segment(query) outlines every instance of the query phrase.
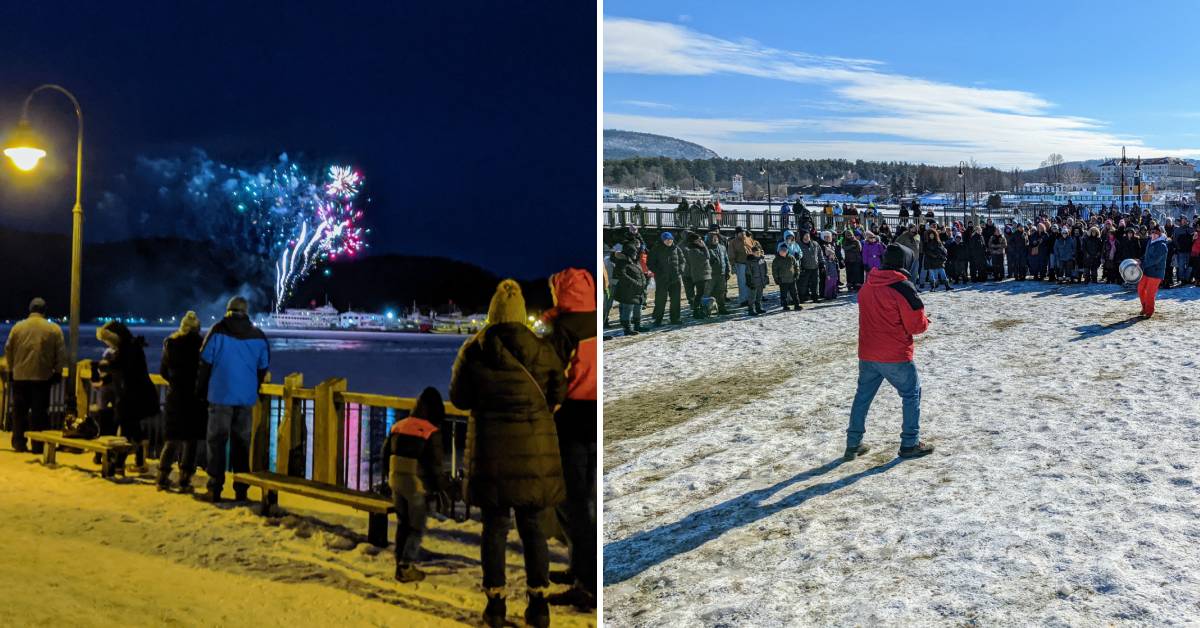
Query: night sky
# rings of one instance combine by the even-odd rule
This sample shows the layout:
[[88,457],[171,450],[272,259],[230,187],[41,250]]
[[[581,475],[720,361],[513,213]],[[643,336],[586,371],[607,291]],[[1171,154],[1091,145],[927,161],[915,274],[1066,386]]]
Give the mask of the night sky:
[[[170,216],[171,207],[154,206],[153,196],[127,200],[137,211],[98,211],[102,194],[122,189],[138,157],[160,158],[184,155],[198,147],[220,163],[254,165],[285,152],[314,164],[345,160],[358,165],[368,179],[367,226],[372,227],[372,252],[446,256],[475,263],[501,274],[533,279],[567,266],[594,266],[596,153],[596,22],[594,5],[583,2],[136,2],[10,3],[0,10],[0,125],[5,135],[15,125],[25,93],[42,82],[60,82],[81,100],[86,124],[84,197],[87,239],[111,241],[148,234],[138,211]],[[48,93],[37,96],[31,117],[35,127],[49,138],[51,153],[36,176],[19,174],[7,162],[0,170],[0,225],[30,230],[69,232],[72,198],[74,120],[66,100]]]

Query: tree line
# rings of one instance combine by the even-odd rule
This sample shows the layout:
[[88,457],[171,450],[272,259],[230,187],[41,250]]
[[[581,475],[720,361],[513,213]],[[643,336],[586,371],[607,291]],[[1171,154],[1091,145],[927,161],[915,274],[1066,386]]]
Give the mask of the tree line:
[[965,182],[969,193],[1018,189],[1022,183],[1033,180],[1021,170],[1004,171],[996,168],[979,166],[972,160],[965,164],[962,178],[958,177],[959,166],[939,166],[896,161],[876,161],[833,159],[819,159],[757,160],[720,158],[691,160],[660,157],[635,157],[626,159],[604,161],[604,185],[624,187],[730,189],[734,175],[742,174],[744,193],[748,198],[765,194],[767,176],[759,172],[764,168],[769,175],[773,195],[782,195],[788,186],[806,185],[844,178],[858,178],[876,181],[894,195],[915,193],[960,191]]

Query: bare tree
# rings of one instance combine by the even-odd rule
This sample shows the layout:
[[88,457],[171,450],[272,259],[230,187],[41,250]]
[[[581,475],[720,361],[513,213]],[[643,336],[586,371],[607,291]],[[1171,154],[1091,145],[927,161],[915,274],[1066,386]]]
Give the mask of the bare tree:
[[1064,159],[1062,155],[1057,153],[1052,153],[1039,165],[1043,168],[1048,168],[1048,172],[1052,183],[1062,183],[1063,167]]

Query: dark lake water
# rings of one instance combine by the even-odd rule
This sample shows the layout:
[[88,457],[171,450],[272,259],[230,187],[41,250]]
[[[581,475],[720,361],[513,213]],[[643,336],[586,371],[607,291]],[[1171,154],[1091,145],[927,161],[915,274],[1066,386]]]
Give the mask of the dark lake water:
[[[447,396],[452,364],[459,348],[470,336],[360,332],[337,332],[314,330],[268,330],[267,334],[270,344],[272,381],[280,384],[287,373],[303,373],[305,387],[312,387],[324,379],[332,377],[345,377],[348,391],[416,397],[425,386],[434,386]],[[176,328],[143,326],[132,328],[135,334],[145,336],[148,363],[152,372],[158,372],[163,342]],[[80,331],[79,359],[99,359],[105,347],[95,336],[96,325],[83,325]],[[0,325],[0,336],[7,338],[11,325]]]

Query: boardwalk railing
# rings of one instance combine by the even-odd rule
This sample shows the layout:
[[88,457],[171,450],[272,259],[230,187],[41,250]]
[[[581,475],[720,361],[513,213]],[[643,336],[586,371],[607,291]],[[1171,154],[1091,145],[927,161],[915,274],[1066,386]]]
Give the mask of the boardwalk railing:
[[[417,399],[383,395],[349,392],[345,378],[332,378],[309,388],[304,387],[302,374],[287,375],[281,384],[271,383],[270,374],[259,389],[259,399],[253,411],[250,451],[250,471],[270,471],[364,492],[386,480],[386,461],[381,459],[381,448],[393,423],[409,415]],[[442,435],[446,456],[444,472],[452,474],[463,466],[468,420],[468,413],[446,402],[446,424]],[[83,360],[78,363],[76,386],[76,416],[84,416],[90,405],[98,402],[99,390],[91,384],[92,360]],[[50,429],[62,429],[66,412],[65,401],[66,369],[62,380],[51,388]],[[6,375],[0,378],[0,405],[3,409],[3,427],[11,431],[12,392]],[[159,390],[160,404],[165,404],[167,382],[155,373],[150,378]]]

